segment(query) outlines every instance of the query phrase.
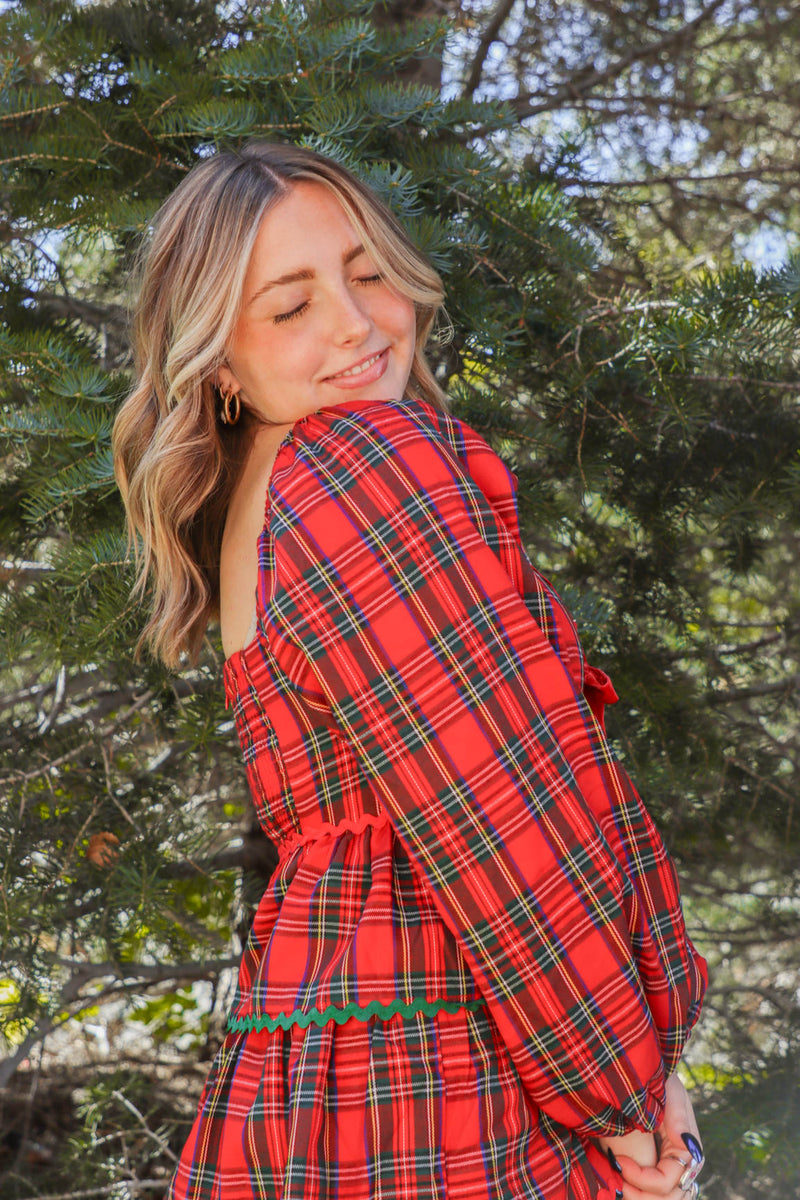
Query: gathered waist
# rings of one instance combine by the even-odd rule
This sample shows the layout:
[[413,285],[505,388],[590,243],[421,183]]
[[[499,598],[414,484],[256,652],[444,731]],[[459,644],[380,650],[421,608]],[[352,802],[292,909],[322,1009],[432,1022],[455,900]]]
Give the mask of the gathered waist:
[[322,822],[307,826],[277,841],[279,861],[290,855],[299,847],[320,841],[326,838],[338,837],[347,833],[358,834],[369,828],[381,828],[391,825],[390,819],[386,813],[365,813],[355,817],[342,819],[336,822]]

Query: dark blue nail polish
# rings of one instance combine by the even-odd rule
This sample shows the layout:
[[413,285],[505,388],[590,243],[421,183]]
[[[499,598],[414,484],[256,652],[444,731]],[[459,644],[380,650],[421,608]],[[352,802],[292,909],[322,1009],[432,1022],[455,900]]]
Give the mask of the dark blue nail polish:
[[610,1146],[607,1150],[607,1157],[612,1168],[615,1172],[621,1175],[622,1174],[622,1170]]
[[693,1158],[696,1163],[702,1162],[704,1157],[702,1148],[694,1136],[690,1133],[681,1133],[682,1139]]

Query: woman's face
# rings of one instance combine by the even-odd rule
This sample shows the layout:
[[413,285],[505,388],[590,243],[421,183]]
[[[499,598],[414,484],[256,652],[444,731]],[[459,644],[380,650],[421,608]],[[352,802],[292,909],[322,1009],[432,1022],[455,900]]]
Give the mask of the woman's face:
[[403,399],[415,348],[415,314],[412,302],[393,291],[378,274],[337,198],[323,185],[304,181],[296,183],[263,219],[245,277],[242,309],[229,344],[227,362],[218,372],[219,387],[239,393],[243,402],[265,421],[277,424],[292,423],[315,411],[349,399]]

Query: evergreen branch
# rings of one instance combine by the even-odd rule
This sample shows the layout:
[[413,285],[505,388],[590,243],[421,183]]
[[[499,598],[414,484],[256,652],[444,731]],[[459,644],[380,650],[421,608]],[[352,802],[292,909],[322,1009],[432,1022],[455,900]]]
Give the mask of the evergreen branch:
[[[493,207],[490,211],[491,218],[509,228],[521,238],[549,252],[553,249],[551,244],[520,227]],[[478,198],[456,187],[452,189],[452,194],[466,203],[472,208]]]
[[119,142],[110,135],[95,115],[87,109],[80,105],[75,108],[78,112],[94,125],[98,132],[104,140],[107,146],[126,151],[135,155],[139,155],[149,161],[153,160],[152,153],[141,149],[128,143]]
[[[755,619],[751,619],[738,621],[733,619],[720,617],[716,618],[712,616],[709,619],[709,626],[714,628],[725,629],[731,628],[734,629],[774,629],[777,621],[774,619],[762,621]],[[787,627],[789,629],[794,630],[794,624]]]
[[[174,93],[164,100],[154,111],[151,115],[151,121],[158,117],[169,107],[178,100],[178,93]],[[152,135],[145,125],[144,126],[137,114],[135,114],[137,121],[151,140],[154,140]]]
[[93,166],[97,166],[98,158],[87,158],[75,155],[61,155],[50,153],[31,151],[23,154],[0,159],[0,166],[7,166],[20,162],[29,163],[33,161],[46,161],[62,162],[72,164],[79,163]]
[[[83,696],[68,695],[72,705],[81,706],[79,711],[70,712],[59,723],[59,731],[62,736],[75,726],[86,726],[112,712],[119,710],[120,704],[130,699],[132,689],[122,688],[101,690]],[[12,701],[2,700],[0,704],[0,709],[8,707]],[[44,695],[53,689],[51,684],[41,690]],[[13,735],[4,744],[13,744]],[[20,732],[16,730],[17,738]],[[84,748],[89,749],[88,745]]]
[[14,230],[13,239],[9,238],[10,242],[31,247],[36,253],[47,262],[53,271],[65,293],[68,291],[66,282],[62,267],[58,260],[50,254],[32,237],[22,235],[18,228]]
[[8,113],[0,113],[0,122],[9,121],[25,118],[25,119],[64,108],[65,100],[62,98],[57,101],[48,105],[42,105],[34,108]]
[[[305,121],[281,121],[279,122],[259,122],[247,127],[247,131],[250,136],[303,130],[307,128]],[[165,139],[169,137],[183,138],[197,134],[208,136],[212,134],[223,136],[230,134],[231,130],[215,129],[210,126],[202,127],[187,122],[186,126],[179,126],[172,130],[165,130],[159,133],[159,138]],[[185,172],[191,170],[189,166],[183,165],[180,169]]]
[[[277,848],[258,828],[258,834],[247,836],[243,845],[223,849],[206,858],[186,859],[160,864],[157,877],[161,880],[191,880],[200,876],[207,878],[226,871],[237,870],[256,875],[268,880],[273,874],[277,861]],[[77,920],[96,911],[96,898],[91,897],[87,900],[77,901],[60,911]],[[207,936],[207,931],[204,927],[203,936]]]
[[[111,687],[101,680],[98,686],[81,691],[82,687],[96,676],[91,672],[81,671],[68,678],[66,685],[68,695],[73,705],[81,710],[59,725],[63,731],[72,721],[84,725],[108,712],[117,710],[121,703],[130,702],[135,693],[135,685]],[[184,676],[170,680],[170,689],[178,700],[209,694],[217,688],[216,682],[208,678],[192,679]],[[0,712],[16,704],[36,701],[53,689],[54,683],[37,684],[0,695]],[[9,739],[8,744],[18,743],[19,730],[15,729]],[[87,711],[88,704],[93,706]]]
[[47,482],[28,497],[25,506],[29,520],[43,523],[54,515],[63,504],[89,492],[105,488],[111,490],[114,481],[113,464],[110,447],[105,446],[99,449],[93,448],[71,462],[55,471]]

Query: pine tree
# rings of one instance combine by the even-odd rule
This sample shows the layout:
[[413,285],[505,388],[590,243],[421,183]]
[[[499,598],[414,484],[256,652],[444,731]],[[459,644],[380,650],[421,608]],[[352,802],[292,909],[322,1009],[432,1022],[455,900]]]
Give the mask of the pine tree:
[[[225,996],[214,994],[237,960],[240,934],[274,859],[250,821],[232,725],[221,703],[219,636],[211,629],[200,664],[175,675],[131,655],[143,615],[128,597],[132,579],[109,455],[110,424],[130,380],[125,303],[131,255],[153,212],[193,164],[214,148],[263,135],[313,146],[350,166],[384,196],[446,279],[453,337],[435,344],[432,354],[457,411],[492,441],[518,474],[526,540],[577,614],[590,657],[610,671],[623,698],[611,731],[679,858],[693,920],[711,951],[723,937],[736,947],[693,1061],[722,1145],[763,1088],[764,1072],[779,1061],[788,1096],[797,1049],[795,909],[786,903],[798,838],[793,802],[800,742],[797,718],[800,593],[794,523],[800,485],[796,367],[800,262],[761,276],[746,268],[695,278],[674,290],[614,288],[607,249],[613,228],[512,151],[518,116],[504,102],[445,101],[437,86],[415,82],[416,67],[440,57],[446,24],[374,20],[370,0],[296,3],[59,2],[18,4],[0,16],[3,56],[0,84],[3,327],[0,378],[3,699],[0,744],[2,869],[0,1013],[11,1050],[0,1079],[100,1007],[202,1056],[213,1049]],[[166,1121],[176,1147],[200,1080],[179,1104],[170,1089],[178,1067],[129,1064],[86,1080],[77,1148],[39,1167],[37,1189],[151,1182],[153,1195],[171,1167],[165,1137],[141,1135]],[[772,1165],[752,1186],[788,1195],[798,1165],[774,1118]],[[23,1156],[36,1118],[32,1107],[7,1158],[9,1196],[28,1196]],[[753,1017],[753,995],[776,1007]]]

